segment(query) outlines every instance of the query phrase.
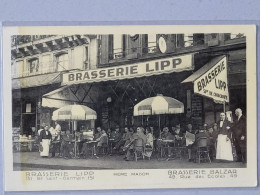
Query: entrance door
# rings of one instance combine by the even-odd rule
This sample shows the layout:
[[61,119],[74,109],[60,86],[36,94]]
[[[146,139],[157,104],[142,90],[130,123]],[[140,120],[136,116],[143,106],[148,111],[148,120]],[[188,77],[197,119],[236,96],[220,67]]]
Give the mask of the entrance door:
[[34,135],[36,124],[36,115],[33,113],[23,113],[22,120],[22,134],[26,134],[27,136],[30,135]]

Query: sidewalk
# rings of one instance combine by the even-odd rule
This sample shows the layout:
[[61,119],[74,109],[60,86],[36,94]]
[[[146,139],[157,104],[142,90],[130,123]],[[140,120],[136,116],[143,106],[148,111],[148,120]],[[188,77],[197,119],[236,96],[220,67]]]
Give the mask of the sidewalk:
[[69,170],[102,169],[158,169],[195,168],[245,168],[246,164],[235,162],[227,162],[225,163],[221,162],[203,163],[197,163],[189,162],[185,159],[181,160],[179,159],[168,161],[159,161],[154,158],[150,160],[138,160],[137,162],[133,161],[124,161],[122,155],[108,156],[110,155],[102,156],[97,159],[90,159],[92,158],[84,159],[65,159],[56,157],[54,158],[41,158],[38,152],[23,152],[19,153],[13,153],[14,161],[14,171],[33,170],[49,170],[53,169],[58,170]]

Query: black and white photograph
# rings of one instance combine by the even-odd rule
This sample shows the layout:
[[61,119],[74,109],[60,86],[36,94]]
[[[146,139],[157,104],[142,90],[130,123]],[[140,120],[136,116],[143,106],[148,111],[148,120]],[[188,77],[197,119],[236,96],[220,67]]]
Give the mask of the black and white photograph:
[[[256,70],[254,44],[251,40],[256,40],[251,26],[237,26],[232,29],[230,24],[227,29],[222,27],[183,30],[179,27],[171,26],[165,30],[163,26],[154,31],[143,26],[133,28],[129,31],[112,28],[114,30],[90,30],[70,31],[66,32],[54,27],[52,31],[43,33],[26,30],[11,34],[8,38],[9,60],[10,77],[9,84],[9,96],[10,129],[4,129],[9,147],[5,149],[8,161],[9,170],[16,174],[21,173],[21,183],[30,189],[25,183],[43,180],[52,180],[46,182],[75,182],[83,180],[89,182],[98,182],[97,178],[99,174],[111,172],[108,177],[104,176],[103,181],[108,181],[111,177],[124,182],[128,180],[154,178],[150,170],[167,172],[162,178],[169,178],[183,186],[190,179],[203,184],[203,180],[211,180],[212,186],[233,186],[244,180],[242,172],[253,173],[247,169],[256,169],[256,116],[252,110],[256,104],[256,76],[252,73]],[[224,184],[222,180],[232,180],[230,184]],[[146,181],[146,186],[152,184]],[[41,27],[30,27],[36,29]],[[256,174],[251,177],[256,178]]]

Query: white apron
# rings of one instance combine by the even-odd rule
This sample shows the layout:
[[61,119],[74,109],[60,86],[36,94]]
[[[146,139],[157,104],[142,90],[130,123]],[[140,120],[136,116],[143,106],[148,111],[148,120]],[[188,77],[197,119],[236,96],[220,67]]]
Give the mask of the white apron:
[[42,144],[43,150],[44,151],[40,152],[40,156],[49,156],[49,149],[50,143],[50,139],[42,139]]
[[228,135],[219,134],[218,137],[217,144],[216,159],[223,160],[233,161],[232,147],[230,139],[227,141],[226,142],[227,136]]

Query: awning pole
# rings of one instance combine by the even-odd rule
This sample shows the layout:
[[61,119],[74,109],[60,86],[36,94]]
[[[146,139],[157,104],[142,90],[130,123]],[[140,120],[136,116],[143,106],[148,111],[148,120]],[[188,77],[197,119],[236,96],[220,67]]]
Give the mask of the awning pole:
[[74,130],[75,127],[74,126],[75,124],[74,123],[75,121],[73,119],[72,127],[73,125],[74,137],[75,141],[74,143],[74,147],[75,159],[76,157],[76,130]]
[[160,138],[161,140],[161,135],[160,122],[160,113],[159,116],[159,130]]
[[225,114],[226,110],[225,105],[225,100],[223,103],[223,111]]

